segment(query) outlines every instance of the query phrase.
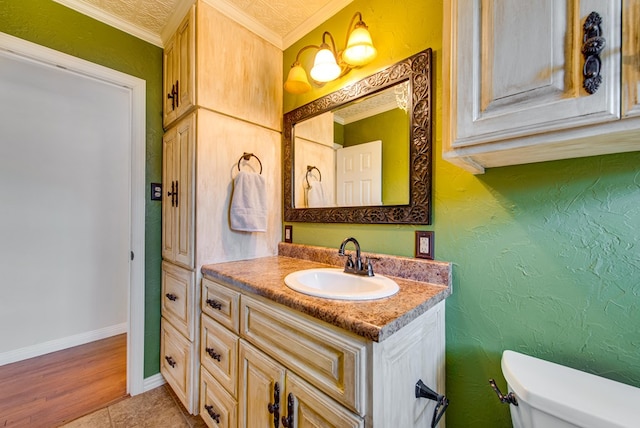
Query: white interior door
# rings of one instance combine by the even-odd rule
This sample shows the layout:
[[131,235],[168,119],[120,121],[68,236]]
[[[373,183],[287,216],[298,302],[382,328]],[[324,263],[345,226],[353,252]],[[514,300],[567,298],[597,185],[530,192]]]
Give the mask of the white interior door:
[[336,150],[337,162],[337,206],[351,206],[382,205],[382,140],[360,144]]
[[[133,294],[131,252],[139,247],[139,224],[134,214],[139,214],[138,188],[139,174],[132,174],[134,162],[140,160],[136,150],[139,127],[133,111],[140,108],[130,87],[0,49],[0,161],[0,293],[0,325],[6,326],[0,333],[0,360],[49,352],[69,346],[128,331],[130,304],[141,304]],[[24,48],[46,56],[51,54],[29,45]],[[83,68],[74,57],[68,57],[71,67]],[[131,392],[139,392],[140,382]],[[144,258],[143,248],[137,255]],[[134,263],[140,269],[140,259]],[[129,355],[128,366],[134,357]]]

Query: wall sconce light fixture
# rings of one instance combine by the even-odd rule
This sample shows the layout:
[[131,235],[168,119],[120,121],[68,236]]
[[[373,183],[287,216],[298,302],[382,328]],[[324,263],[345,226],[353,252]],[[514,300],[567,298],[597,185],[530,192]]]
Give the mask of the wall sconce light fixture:
[[309,73],[313,81],[320,84],[334,80],[347,74],[351,69],[368,64],[375,58],[377,51],[373,45],[370,34],[360,12],[355,13],[348,27],[344,50],[337,51],[333,36],[326,30],[322,36],[322,42],[319,46],[315,45],[307,45],[298,51],[295,62],[291,66],[284,88],[288,93],[301,94],[309,91],[311,87],[306,72],[300,63],[300,54],[309,49],[317,50],[313,66]]

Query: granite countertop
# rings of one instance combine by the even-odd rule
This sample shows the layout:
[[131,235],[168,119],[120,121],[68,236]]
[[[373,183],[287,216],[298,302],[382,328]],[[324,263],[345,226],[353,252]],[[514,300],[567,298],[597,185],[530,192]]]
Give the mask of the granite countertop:
[[[379,256],[380,269],[375,269],[378,273],[389,276],[397,282],[400,288],[399,292],[392,296],[376,300],[360,301],[351,301],[320,298],[303,294],[288,288],[283,281],[288,274],[302,269],[334,267],[341,260],[333,255],[337,250],[293,244],[280,244],[279,255],[254,259],[206,265],[202,267],[202,273],[207,277],[236,287],[244,291],[261,296],[376,342],[381,342],[417,317],[431,308],[451,294],[451,267],[449,263],[420,260],[369,253],[365,253],[370,256]],[[414,279],[424,277],[433,278],[433,283]],[[397,275],[409,276],[404,278]]]

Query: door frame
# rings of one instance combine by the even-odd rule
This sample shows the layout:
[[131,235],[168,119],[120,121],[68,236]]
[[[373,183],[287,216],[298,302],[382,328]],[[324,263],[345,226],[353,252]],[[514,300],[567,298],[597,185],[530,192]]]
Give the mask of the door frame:
[[130,206],[130,242],[131,250],[135,256],[129,265],[130,280],[129,285],[127,335],[127,392],[133,396],[144,392],[144,325],[145,303],[145,194],[146,140],[146,81],[141,79],[55,50],[2,33],[0,33],[0,48],[29,60],[43,64],[60,67],[87,77],[123,87],[129,90],[131,112],[130,125],[131,129]]

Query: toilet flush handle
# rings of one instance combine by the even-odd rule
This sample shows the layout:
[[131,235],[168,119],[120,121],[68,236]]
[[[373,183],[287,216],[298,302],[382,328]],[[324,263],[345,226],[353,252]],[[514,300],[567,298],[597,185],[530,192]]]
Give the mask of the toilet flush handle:
[[497,386],[494,379],[489,379],[489,382],[492,388],[496,393],[501,403],[506,404],[514,404],[512,405],[518,406],[517,398],[513,392],[509,392],[506,396],[501,393],[501,392]]

